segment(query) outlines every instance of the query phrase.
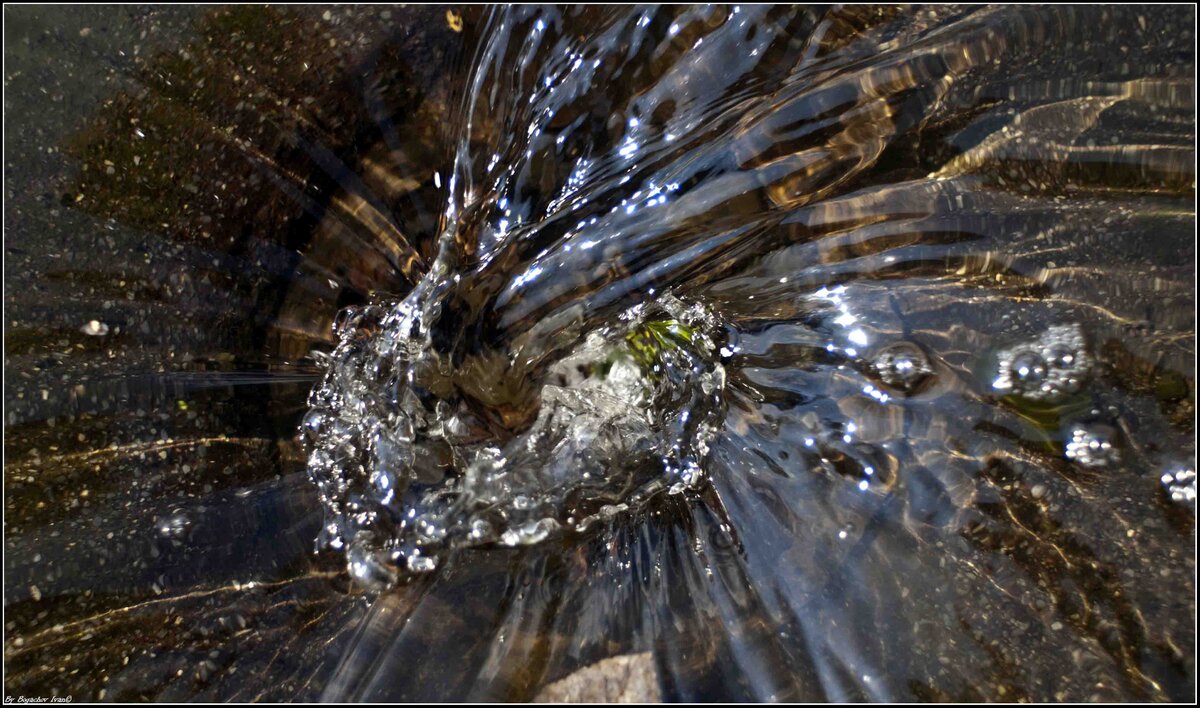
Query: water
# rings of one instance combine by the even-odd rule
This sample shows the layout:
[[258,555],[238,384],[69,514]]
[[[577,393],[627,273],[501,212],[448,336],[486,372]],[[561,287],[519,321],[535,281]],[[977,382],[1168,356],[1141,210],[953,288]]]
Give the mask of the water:
[[1195,688],[1195,408],[1194,9],[1157,7],[796,8],[763,6],[522,8],[92,9],[65,17],[38,7],[6,10],[9,192],[6,220],[6,691],[107,699],[530,699],[544,686],[611,656],[650,656],[663,698],[678,700],[1187,700]]
[[[597,521],[639,505],[658,492],[679,493],[704,482],[702,465],[719,428],[725,375],[711,333],[718,323],[701,305],[688,306],[668,293],[622,313],[614,324],[592,331],[564,358],[545,368],[545,379],[535,380],[521,354],[488,353],[462,366],[436,352],[429,302],[438,302],[422,284],[391,310],[378,306],[345,311],[338,327],[342,339],[332,355],[329,373],[310,399],[313,408],[301,425],[311,449],[307,464],[329,515],[320,545],[346,552],[352,576],[373,590],[384,589],[405,573],[435,570],[442,549],[495,544],[510,546],[537,544],[561,529],[584,531]],[[531,336],[524,350],[541,343]]]

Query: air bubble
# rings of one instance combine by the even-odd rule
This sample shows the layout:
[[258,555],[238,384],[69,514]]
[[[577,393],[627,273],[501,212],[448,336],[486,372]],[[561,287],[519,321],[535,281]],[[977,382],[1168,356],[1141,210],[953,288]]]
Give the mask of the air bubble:
[[407,557],[407,564],[410,571],[417,573],[426,573],[434,570],[437,566],[437,562],[436,558],[420,556],[415,554]]
[[310,442],[314,442],[319,438],[327,419],[326,414],[318,410],[311,410],[304,417],[301,424],[301,431],[306,440]]
[[510,546],[531,545],[539,543],[547,538],[560,527],[554,519],[544,518],[523,525],[519,527],[506,530],[499,540],[503,545]]
[[899,342],[882,349],[874,360],[873,367],[883,382],[894,389],[909,393],[916,391],[934,372],[923,350],[912,342]]
[[1046,363],[1038,353],[1026,350],[1016,353],[1012,360],[1010,368],[1012,377],[1022,390],[1035,390],[1041,387],[1046,378],[1047,368]]
[[1078,324],[1052,326],[1035,339],[1017,344],[998,353],[998,370],[992,387],[1001,394],[1013,394],[1029,400],[1044,403],[1056,403],[1081,390],[1093,367],[1093,360],[1088,352],[1082,329]]
[[1076,358],[1076,352],[1072,349],[1066,346],[1060,345],[1056,345],[1049,348],[1047,352],[1047,363],[1053,367],[1066,370],[1074,367]]
[[384,589],[394,584],[397,579],[396,573],[385,563],[381,561],[377,552],[368,547],[367,543],[362,540],[356,540],[346,552],[347,564],[351,577],[364,588],[375,591]]

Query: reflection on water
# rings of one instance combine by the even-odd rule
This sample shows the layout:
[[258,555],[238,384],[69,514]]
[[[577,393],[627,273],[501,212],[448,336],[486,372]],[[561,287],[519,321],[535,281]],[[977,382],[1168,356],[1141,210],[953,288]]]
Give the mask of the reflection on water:
[[649,656],[666,700],[1186,700],[1195,687],[1195,164],[1194,9],[1159,7],[523,7],[509,8],[352,8],[6,9],[7,112],[5,514],[6,692],[92,699],[527,699],[575,671],[614,656]]

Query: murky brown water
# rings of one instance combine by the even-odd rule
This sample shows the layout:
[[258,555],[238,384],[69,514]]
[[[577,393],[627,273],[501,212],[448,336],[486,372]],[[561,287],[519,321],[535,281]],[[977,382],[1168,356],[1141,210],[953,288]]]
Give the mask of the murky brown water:
[[5,693],[113,700],[524,700],[573,671],[612,656],[649,654],[665,700],[1187,700],[1195,690],[1195,16],[1189,7],[635,7],[375,8],[6,8]]

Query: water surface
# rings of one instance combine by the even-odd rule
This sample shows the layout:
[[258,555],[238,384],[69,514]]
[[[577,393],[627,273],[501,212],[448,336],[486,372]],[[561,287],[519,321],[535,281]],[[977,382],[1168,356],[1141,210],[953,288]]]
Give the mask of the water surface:
[[523,700],[574,671],[609,657],[649,652],[666,700],[1187,700],[1195,686],[1195,10],[1185,7],[644,7],[375,8],[6,9],[5,692],[71,695],[77,700]]

